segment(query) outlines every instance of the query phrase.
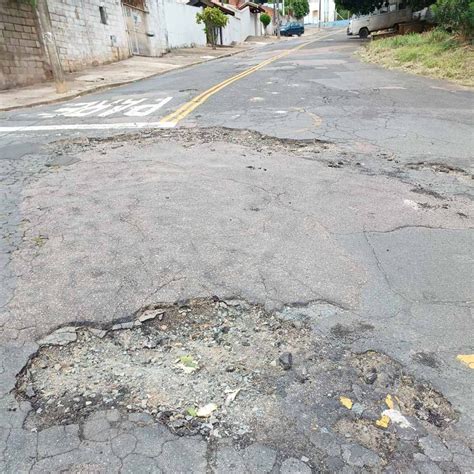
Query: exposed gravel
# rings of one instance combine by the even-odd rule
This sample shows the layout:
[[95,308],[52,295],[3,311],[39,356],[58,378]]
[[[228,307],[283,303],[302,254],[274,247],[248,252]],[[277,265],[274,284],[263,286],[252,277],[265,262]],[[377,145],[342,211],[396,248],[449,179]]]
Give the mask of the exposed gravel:
[[323,338],[306,310],[288,306],[281,311],[270,312],[241,300],[220,300],[215,297],[181,303],[150,306],[137,313],[132,320],[119,322],[108,328],[62,328],[43,340],[42,346],[18,378],[17,395],[32,402],[34,409],[25,426],[42,429],[56,425],[79,424],[99,410],[146,414],[165,424],[175,433],[181,435],[201,434],[210,439],[231,438],[243,447],[255,441],[277,447],[286,446],[289,454],[302,456],[313,450],[316,457],[310,461],[316,466],[326,455],[335,456],[351,466],[375,469],[388,464],[403,466],[416,454],[436,461],[446,450],[445,439],[456,439],[452,426],[458,417],[447,400],[427,384],[416,381],[394,360],[378,352],[351,353],[345,344],[345,338],[370,333],[370,326],[338,327],[332,338]]

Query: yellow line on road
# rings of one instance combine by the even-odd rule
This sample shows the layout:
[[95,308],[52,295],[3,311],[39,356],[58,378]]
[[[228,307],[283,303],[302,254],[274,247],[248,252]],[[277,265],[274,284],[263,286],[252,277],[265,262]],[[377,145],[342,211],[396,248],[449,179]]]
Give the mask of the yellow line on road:
[[280,59],[294,52],[299,50],[308,45],[338,33],[344,30],[338,30],[328,34],[306,42],[276,55],[232,77],[217,84],[200,94],[181,106],[175,111],[161,119],[160,124],[167,127],[174,127],[183,119],[213,95],[233,83]]

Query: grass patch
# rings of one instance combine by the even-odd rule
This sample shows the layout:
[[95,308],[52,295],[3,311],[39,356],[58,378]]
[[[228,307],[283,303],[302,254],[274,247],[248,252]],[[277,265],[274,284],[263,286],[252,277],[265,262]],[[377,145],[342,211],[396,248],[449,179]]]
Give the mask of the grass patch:
[[359,54],[365,61],[377,63],[389,68],[401,69],[412,73],[450,80],[466,86],[474,87],[474,49],[471,45],[460,42],[452,35],[442,30],[436,29],[421,34],[415,33],[402,36],[397,36],[373,41]]

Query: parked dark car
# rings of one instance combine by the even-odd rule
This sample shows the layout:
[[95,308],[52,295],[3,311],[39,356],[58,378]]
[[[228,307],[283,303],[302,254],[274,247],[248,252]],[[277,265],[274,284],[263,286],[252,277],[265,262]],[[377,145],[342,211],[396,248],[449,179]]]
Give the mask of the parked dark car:
[[305,33],[304,32],[304,25],[297,23],[289,23],[287,24],[282,26],[280,30],[280,34],[283,36],[291,36],[295,35],[300,36]]

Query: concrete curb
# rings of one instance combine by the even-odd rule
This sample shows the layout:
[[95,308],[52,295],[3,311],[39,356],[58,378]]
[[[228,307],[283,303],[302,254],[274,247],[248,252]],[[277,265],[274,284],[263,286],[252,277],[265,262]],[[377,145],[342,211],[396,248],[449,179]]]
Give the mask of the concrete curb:
[[81,96],[91,94],[96,92],[110,89],[137,82],[143,80],[173,72],[220,59],[230,57],[256,49],[258,47],[253,47],[240,51],[231,52],[215,58],[202,60],[168,70],[154,73],[149,75],[134,79],[112,83],[99,85],[90,89],[71,94],[66,96],[38,101],[33,103],[7,107],[0,107],[0,112],[4,112],[45,105],[57,103],[70,100]]

